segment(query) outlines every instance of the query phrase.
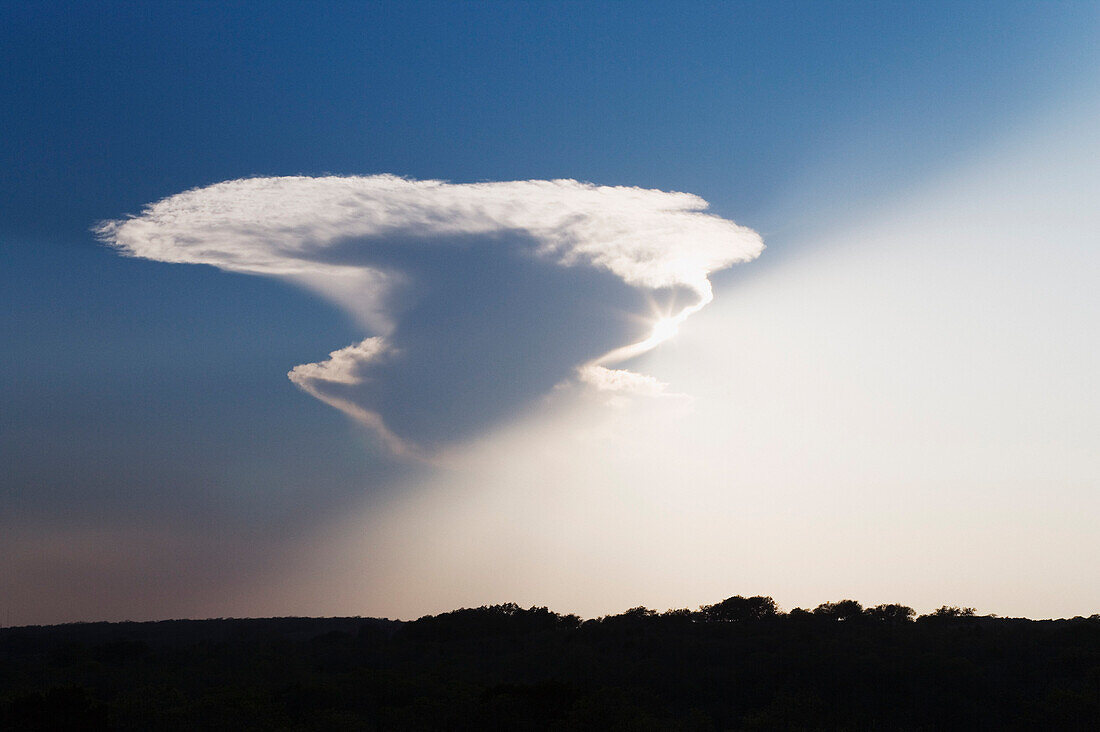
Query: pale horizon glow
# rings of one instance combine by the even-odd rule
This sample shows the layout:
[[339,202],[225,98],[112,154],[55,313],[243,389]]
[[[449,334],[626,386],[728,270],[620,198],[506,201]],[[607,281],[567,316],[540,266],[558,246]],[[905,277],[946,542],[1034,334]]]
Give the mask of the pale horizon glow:
[[[734,593],[772,595],[784,609],[851,597],[867,604],[902,602],[924,613],[949,603],[1008,616],[1055,617],[1095,613],[1100,594],[1086,581],[1100,547],[1092,520],[1099,512],[1097,353],[1090,340],[1100,327],[1094,292],[1096,209],[1086,205],[1100,182],[1075,154],[1051,155],[1053,141],[1075,140],[1060,150],[1099,150],[1085,111],[1037,126],[1025,140],[1004,140],[971,163],[824,235],[807,255],[758,276],[746,275],[669,341],[672,323],[655,328],[648,340],[668,344],[643,358],[642,367],[696,397],[689,401],[641,400],[607,411],[583,392],[562,391],[542,408],[463,449],[445,474],[384,506],[365,506],[302,555],[302,570],[282,587],[256,586],[256,603],[284,603],[307,615],[328,607],[362,605],[399,619],[494,602],[540,605],[592,617],[642,605],[660,610],[714,602]],[[330,605],[295,599],[303,581],[316,596],[346,592]],[[367,589],[354,589],[353,576],[370,576]],[[1033,221],[1044,221],[1045,235],[1039,243]]]

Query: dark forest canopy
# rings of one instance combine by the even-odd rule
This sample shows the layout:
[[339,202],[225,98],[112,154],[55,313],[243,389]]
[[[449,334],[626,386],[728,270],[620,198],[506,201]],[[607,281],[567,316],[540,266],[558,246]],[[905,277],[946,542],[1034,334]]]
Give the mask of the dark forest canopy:
[[0,629],[0,728],[192,729],[196,728],[293,729],[745,730],[754,729],[1100,729],[1100,616],[1049,621],[978,616],[972,608],[945,607],[918,618],[908,606],[891,604],[865,608],[851,599],[783,613],[771,598],[735,596],[712,605],[660,612],[641,607],[591,620],[510,604],[464,609],[407,622],[360,618],[169,621],[150,623],[92,623]]

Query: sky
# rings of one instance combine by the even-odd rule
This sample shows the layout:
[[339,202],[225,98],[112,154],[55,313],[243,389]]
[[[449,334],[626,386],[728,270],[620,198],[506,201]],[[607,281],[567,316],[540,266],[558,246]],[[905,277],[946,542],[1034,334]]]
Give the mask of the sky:
[[867,604],[898,601],[925,612],[948,603],[1006,616],[1061,617],[1099,612],[1100,374],[1100,205],[1100,11],[1095,3],[35,3],[0,2],[0,424],[0,624],[289,615],[417,616],[507,601],[594,616],[635,607],[693,607],[735,595],[769,594],[785,609],[851,597]]

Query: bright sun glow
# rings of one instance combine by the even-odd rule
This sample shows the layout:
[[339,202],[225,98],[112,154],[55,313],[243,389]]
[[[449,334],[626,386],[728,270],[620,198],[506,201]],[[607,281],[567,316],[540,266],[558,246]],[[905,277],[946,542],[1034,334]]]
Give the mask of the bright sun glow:
[[679,322],[677,318],[666,317],[657,321],[654,326],[649,339],[648,340],[655,343],[660,343],[665,341],[674,336],[678,332]]

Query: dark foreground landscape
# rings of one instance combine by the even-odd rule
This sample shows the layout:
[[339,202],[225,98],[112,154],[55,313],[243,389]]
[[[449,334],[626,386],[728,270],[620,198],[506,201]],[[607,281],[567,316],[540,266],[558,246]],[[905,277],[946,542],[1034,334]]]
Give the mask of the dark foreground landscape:
[[937,730],[946,729],[1100,729],[1100,616],[1050,621],[975,616],[969,609],[948,608],[914,619],[911,609],[897,604],[864,609],[854,601],[826,603],[811,611],[779,612],[771,599],[734,597],[709,607],[660,613],[641,608],[594,620],[508,605],[461,610],[408,622],[358,618],[171,621],[148,623],[93,623],[0,629],[0,726],[4,729],[159,729],[574,730],[738,730],[769,729]]

